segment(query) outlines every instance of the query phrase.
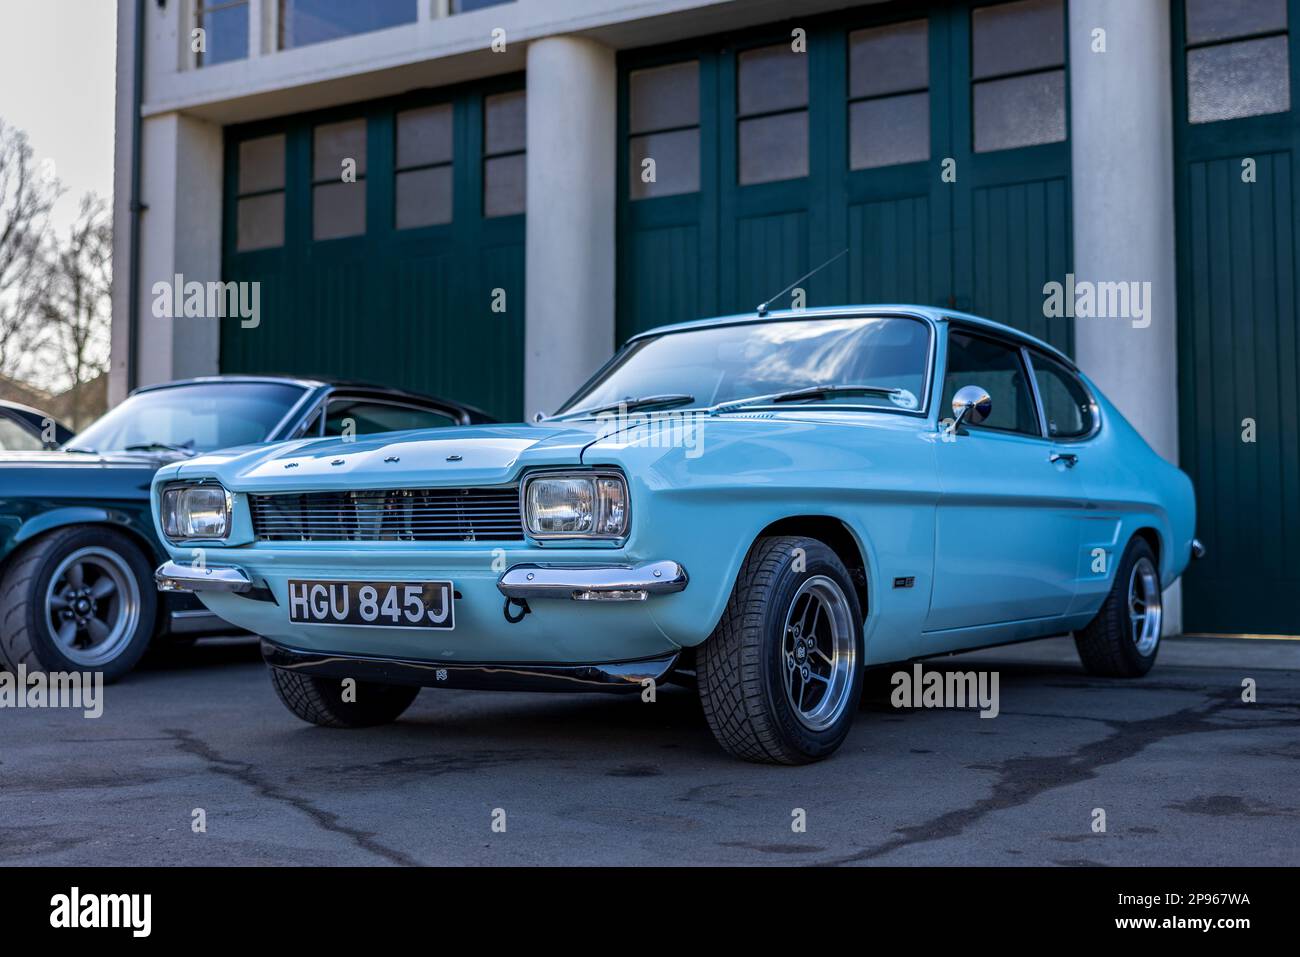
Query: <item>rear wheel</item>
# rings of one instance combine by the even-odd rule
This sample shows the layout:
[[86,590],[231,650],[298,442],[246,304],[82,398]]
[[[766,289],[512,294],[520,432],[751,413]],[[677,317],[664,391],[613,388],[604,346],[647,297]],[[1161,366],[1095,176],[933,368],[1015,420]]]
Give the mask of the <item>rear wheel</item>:
[[1163,619],[1161,582],[1156,558],[1149,544],[1140,537],[1131,540],[1120,561],[1111,590],[1096,617],[1074,636],[1080,659],[1089,673],[1100,676],[1139,677],[1146,674],[1154,664],[1159,648]]
[[403,714],[415,699],[420,689],[416,686],[394,685],[357,681],[354,688],[344,684],[344,679],[318,677],[272,666],[271,677],[277,694],[286,707],[302,720],[322,727],[345,728],[359,728],[391,723]]
[[761,538],[747,556],[721,622],[697,653],[699,693],[710,728],[723,748],[736,757],[757,762],[796,764],[822,759],[835,751],[848,735],[862,691],[862,614],[849,572],[833,551],[820,541],[799,537]]
[[105,682],[115,680],[134,668],[152,639],[158,598],[152,579],[152,569],[135,543],[117,530],[95,526],[62,528],[33,541],[13,558],[0,583],[0,663],[14,671],[18,665],[47,672],[103,672]]

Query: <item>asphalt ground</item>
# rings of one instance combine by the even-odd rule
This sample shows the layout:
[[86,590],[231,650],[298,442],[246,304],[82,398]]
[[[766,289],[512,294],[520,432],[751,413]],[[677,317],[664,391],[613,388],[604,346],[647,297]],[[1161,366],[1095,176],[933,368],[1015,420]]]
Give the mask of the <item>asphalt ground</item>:
[[[724,755],[711,738],[693,690],[662,687],[656,699],[426,690],[396,725],[353,732],[313,728],[295,719],[276,699],[254,643],[212,640],[156,658],[105,692],[103,716],[92,720],[70,710],[0,709],[0,865],[666,864],[1139,865],[1292,865],[1300,863],[1300,641],[1169,639],[1151,675],[1131,682],[1085,676],[1069,640],[1061,638],[928,661],[925,669],[997,671],[1000,714],[982,719],[977,710],[893,708],[889,672],[874,673],[845,747],[824,763],[796,768],[743,764]],[[1256,701],[1243,702],[1243,679],[1253,679]],[[193,829],[200,808],[206,830]]]

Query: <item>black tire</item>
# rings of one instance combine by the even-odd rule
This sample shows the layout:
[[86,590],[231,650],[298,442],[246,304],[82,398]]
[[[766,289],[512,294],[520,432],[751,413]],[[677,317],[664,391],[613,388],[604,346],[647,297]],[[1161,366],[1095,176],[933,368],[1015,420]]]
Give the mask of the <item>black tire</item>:
[[[1159,566],[1151,547],[1145,539],[1136,536],[1129,543],[1119,563],[1109,594],[1095,618],[1082,630],[1075,632],[1074,637],[1079,656],[1086,670],[1093,675],[1111,677],[1140,677],[1149,672],[1155,661],[1159,650],[1159,619],[1154,626],[1154,643],[1144,650],[1139,646],[1129,608],[1130,590],[1135,574],[1154,574],[1156,596],[1160,594]],[[1162,618],[1162,609],[1156,608],[1156,618]]]
[[344,701],[343,679],[317,677],[276,667],[270,667],[272,682],[280,699],[291,712],[304,721],[321,727],[342,728],[361,728],[391,723],[401,716],[414,701],[420,690],[418,686],[394,685],[357,681],[354,701]]
[[[126,534],[101,526],[73,526],[55,530],[30,542],[11,558],[0,582],[0,664],[14,672],[20,664],[33,671],[102,673],[104,682],[115,681],[133,669],[147,649],[154,633],[158,601],[152,566],[141,549]],[[113,582],[113,594],[93,600],[91,612],[121,623],[121,630],[112,629],[100,661],[90,647],[79,649],[80,660],[74,659],[57,640],[50,623],[46,599],[56,572],[78,552],[88,556],[81,566]],[[90,643],[96,639],[83,628],[77,628],[77,641]],[[121,601],[126,609],[121,619],[116,618],[114,601]],[[103,570],[115,568],[121,582]],[[129,610],[128,601],[138,609],[133,616]],[[67,581],[62,573],[58,581]]]
[[[698,688],[706,719],[718,743],[732,756],[760,763],[804,764],[830,756],[846,738],[857,711],[863,684],[863,616],[850,574],[835,553],[819,540],[802,537],[774,537],[757,540],[744,562],[723,616],[708,640],[697,651]],[[852,646],[852,658],[846,655],[837,707],[826,715],[829,725],[822,729],[809,728],[787,692],[783,669],[793,660],[783,646],[797,632],[787,631],[787,617],[805,585],[824,588],[827,578],[836,584],[849,632],[839,631]]]

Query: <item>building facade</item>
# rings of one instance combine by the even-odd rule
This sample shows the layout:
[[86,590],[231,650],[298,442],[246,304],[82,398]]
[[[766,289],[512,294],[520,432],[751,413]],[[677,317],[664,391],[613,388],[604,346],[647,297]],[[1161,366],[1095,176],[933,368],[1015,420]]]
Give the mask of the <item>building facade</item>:
[[[222,371],[280,371],[366,378],[452,396],[511,419],[553,408],[630,334],[665,322],[748,310],[821,262],[849,252],[798,290],[806,305],[912,301],[977,312],[1032,332],[1072,354],[1160,453],[1193,475],[1208,555],[1169,596],[1171,624],[1189,632],[1297,634],[1300,618],[1289,596],[1300,583],[1300,459],[1294,165],[1300,124],[1290,96],[1300,0],[858,0],[120,0],[112,400],[150,381]],[[257,284],[254,296],[189,295],[190,283]]]

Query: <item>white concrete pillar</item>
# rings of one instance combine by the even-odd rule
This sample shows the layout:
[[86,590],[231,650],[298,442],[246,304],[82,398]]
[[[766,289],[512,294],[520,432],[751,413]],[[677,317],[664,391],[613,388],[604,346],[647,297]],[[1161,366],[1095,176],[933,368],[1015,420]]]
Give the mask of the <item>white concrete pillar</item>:
[[215,374],[218,370],[219,322],[209,318],[161,318],[154,316],[155,283],[174,285],[176,275],[204,284],[221,279],[222,135],[221,127],[172,112],[144,120],[142,150],[145,174],[142,181],[143,201],[147,208],[142,219],[140,254],[140,298],[136,341],[139,385],[199,375]]
[[[1126,319],[1080,318],[1075,321],[1076,360],[1158,453],[1173,463],[1178,461],[1177,332],[1172,90],[1169,0],[1069,0],[1072,179],[1075,271],[1078,281],[1150,282],[1149,325],[1139,329]],[[1166,630],[1181,628],[1181,596],[1173,589],[1166,597]],[[1104,30],[1104,52],[1097,52],[1101,37],[1095,31]]]
[[527,224],[526,231],[525,414],[554,411],[610,354],[615,344],[616,70],[614,51],[590,40],[559,35],[532,42],[527,52]]

